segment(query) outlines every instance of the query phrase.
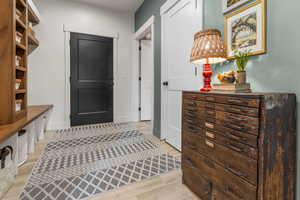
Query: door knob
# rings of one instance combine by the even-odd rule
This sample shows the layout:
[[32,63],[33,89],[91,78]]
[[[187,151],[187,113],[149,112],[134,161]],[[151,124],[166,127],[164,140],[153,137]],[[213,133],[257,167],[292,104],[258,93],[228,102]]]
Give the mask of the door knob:
[[164,86],[168,86],[168,81],[166,81],[164,82],[163,83]]

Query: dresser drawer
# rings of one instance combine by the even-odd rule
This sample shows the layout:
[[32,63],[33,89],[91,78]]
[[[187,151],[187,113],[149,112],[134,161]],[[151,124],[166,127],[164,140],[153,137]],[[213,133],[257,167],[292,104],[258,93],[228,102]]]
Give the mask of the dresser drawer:
[[215,142],[204,138],[196,134],[184,133],[182,136],[182,148],[183,156],[186,155],[186,149],[191,149],[209,157],[213,160],[218,163],[230,172],[235,175],[249,182],[254,185],[257,185],[257,161],[245,156],[244,155],[226,147]]
[[203,177],[211,181],[214,187],[219,190],[223,192],[225,195],[233,197],[233,199],[246,200],[256,200],[256,187],[252,185],[235,175],[230,172],[206,157],[192,150],[185,148],[183,159],[183,163],[185,163],[189,166],[193,166],[195,168],[199,169],[199,171]]
[[204,105],[205,105],[203,101],[192,100],[188,99],[184,99],[183,104],[184,108],[195,109],[204,107]]
[[256,135],[258,135],[259,125],[259,119],[257,118],[246,116],[230,113],[220,111],[216,111],[216,123],[219,125],[239,131],[246,132]]
[[202,110],[200,109],[194,109],[186,108],[186,106],[183,110],[182,118],[184,122],[187,119],[191,120],[192,119],[202,119],[203,121],[205,114],[205,113],[203,109]]
[[259,110],[258,108],[254,108],[242,106],[237,106],[224,104],[220,104],[216,103],[214,109],[220,111],[231,113],[235,113],[236,114],[249,116],[254,117],[259,117]]
[[214,141],[219,144],[232,150],[242,154],[246,156],[255,160],[257,160],[257,149],[254,148],[248,145],[242,143],[237,140],[234,140],[229,137],[226,137],[218,133],[213,132],[208,130],[204,131],[203,129],[203,135],[210,140]]
[[213,102],[225,104],[235,105],[242,106],[253,107],[258,108],[260,105],[260,99],[242,98],[242,97],[240,98],[228,96],[219,96],[215,95],[209,96],[211,95],[206,95],[204,99],[209,102]]
[[203,178],[199,172],[195,167],[196,166],[192,166],[190,161],[188,160],[184,160],[182,164],[183,178],[183,183],[187,186],[197,195],[203,200],[211,200],[212,192],[212,183],[207,180],[208,179]]
[[204,101],[204,96],[200,94],[197,94],[184,92],[183,95],[183,99],[186,100],[191,100]]
[[[214,131],[219,134],[229,139],[231,139],[234,141],[235,141],[248,145],[257,149],[258,143],[258,137],[254,135],[248,133],[232,130],[234,129],[227,128],[223,126],[218,125],[214,125]],[[209,129],[208,131],[210,131]]]
[[198,147],[200,139],[201,139],[200,134],[201,133],[197,133],[197,134],[187,131],[183,131],[185,132],[182,132],[182,147],[186,147],[195,151],[198,151]]

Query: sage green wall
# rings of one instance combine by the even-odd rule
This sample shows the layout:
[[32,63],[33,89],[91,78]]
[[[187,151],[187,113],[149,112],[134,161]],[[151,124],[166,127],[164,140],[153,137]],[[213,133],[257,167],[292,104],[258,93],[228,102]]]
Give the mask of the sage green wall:
[[[298,127],[300,127],[300,107],[299,103],[300,97],[300,66],[299,62],[300,54],[300,32],[300,11],[299,13],[300,4],[300,0],[291,0],[284,2],[281,0],[268,0],[267,4],[267,46],[268,50],[267,54],[252,57],[247,70],[247,77],[254,91],[263,92],[291,92],[296,93],[298,98],[297,102],[298,116]],[[222,0],[205,0],[204,9],[204,29],[217,28],[223,31],[224,23],[222,12]],[[227,63],[223,65],[218,65],[214,67],[214,80],[217,81],[216,74],[220,72],[228,71],[234,67],[234,63]],[[297,183],[300,179],[300,161],[300,154],[298,154],[298,164]],[[300,184],[297,184],[297,199],[300,199]],[[298,138],[298,150],[300,146],[300,135]]]
[[155,47],[154,60],[154,68],[155,84],[154,88],[155,92],[154,97],[154,106],[155,104],[154,113],[154,134],[158,137],[160,137],[161,117],[161,106],[160,101],[161,103],[161,93],[160,95],[161,89],[161,84],[160,86],[161,80],[161,26],[160,7],[167,1],[165,0],[144,0],[144,2],[136,12],[135,15],[135,30],[137,31],[153,14],[155,17],[155,22],[154,26],[155,31],[154,36],[155,40],[154,49]]
[[[299,103],[300,95],[300,34],[300,11],[299,13],[300,4],[300,0],[291,0],[284,2],[281,0],[268,0],[267,13],[267,46],[268,50],[267,54],[252,57],[247,68],[248,80],[251,84],[254,91],[267,92],[291,92],[296,93],[299,98],[297,99],[298,115],[300,116],[300,107]],[[156,30],[155,36],[157,40],[155,46],[155,79],[156,83],[155,88],[155,134],[159,137],[160,121],[160,54],[161,50],[160,39],[160,24],[159,7],[166,1],[152,0],[146,0],[136,13],[135,18],[136,31],[153,13],[157,17],[155,26]],[[222,11],[222,0],[204,0],[204,29],[217,28],[223,31],[224,17]],[[214,73],[227,71],[234,68],[234,63],[227,63],[214,66]],[[300,163],[298,162],[298,180],[300,180]],[[300,145],[300,137],[298,137],[298,150]],[[297,191],[297,198],[300,200],[300,193]],[[297,190],[300,191],[300,184],[297,184]],[[300,117],[298,119],[298,128],[300,124]],[[298,161],[300,160],[300,154],[298,154]],[[216,75],[213,81],[217,81]]]

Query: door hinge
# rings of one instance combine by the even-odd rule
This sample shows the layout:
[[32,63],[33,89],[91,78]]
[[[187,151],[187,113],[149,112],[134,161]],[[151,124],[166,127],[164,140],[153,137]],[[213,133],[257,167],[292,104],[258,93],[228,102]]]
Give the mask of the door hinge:
[[141,45],[139,48],[139,51],[143,50],[142,49]]
[[71,84],[72,81],[72,77],[70,75],[69,80]]
[[143,78],[139,77],[139,81],[143,80],[141,79]]
[[139,107],[138,110],[141,111],[141,107]]

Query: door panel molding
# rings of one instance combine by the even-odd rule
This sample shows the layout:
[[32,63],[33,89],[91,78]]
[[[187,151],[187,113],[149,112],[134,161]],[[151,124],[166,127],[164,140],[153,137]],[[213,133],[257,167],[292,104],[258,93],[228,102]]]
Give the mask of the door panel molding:
[[[113,120],[113,64],[113,38],[77,33],[72,32],[70,41],[71,61],[70,65],[71,71],[71,116],[71,126],[85,125],[90,124],[112,122]],[[80,81],[80,77],[82,77],[92,80],[88,82],[84,82]],[[94,79],[98,79],[101,84],[95,83]]]
[[[199,70],[195,70],[191,65],[191,69],[185,68],[169,68],[166,66],[174,66],[177,62],[177,66],[188,66],[189,52],[186,52],[187,44],[191,43],[190,48],[192,48],[192,42],[194,33],[195,33],[203,28],[203,0],[169,0],[161,7],[160,11],[162,20],[161,24],[162,28],[162,40],[161,63],[161,135],[161,139],[166,139],[167,142],[173,143],[172,145],[179,150],[181,149],[180,142],[181,136],[174,136],[171,140],[167,138],[168,132],[172,129],[172,134],[180,135],[181,129],[181,122],[178,122],[179,117],[181,120],[181,110],[179,105],[175,104],[171,101],[180,101],[181,97],[180,95],[182,90],[191,90],[200,87],[200,81]],[[184,54],[179,50],[176,51],[171,49],[168,44],[174,41],[175,36],[168,34],[175,33],[177,31],[177,35],[182,35],[183,39],[177,42],[173,49],[183,49],[179,47],[185,48]],[[175,121],[180,124],[168,124],[169,120],[169,114],[168,110],[174,104],[175,108],[171,108],[177,112],[178,116]],[[182,29],[183,30],[174,30],[176,23],[184,25]],[[164,82],[168,82],[168,86],[163,85]],[[177,60],[170,60],[171,56]],[[174,93],[173,97],[167,94],[173,93]],[[171,119],[174,121],[175,117]],[[184,60],[185,56],[187,60]]]
[[[90,34],[100,36],[113,38],[113,64],[114,86],[113,90],[114,92],[113,96],[116,97],[120,96],[117,93],[121,90],[119,84],[118,84],[120,79],[125,79],[119,73],[118,55],[119,41],[119,32],[110,32],[104,30],[100,31],[92,27],[87,30],[79,26],[63,24],[64,40],[64,54],[65,60],[64,58],[65,80],[65,99],[64,103],[65,121],[64,126],[61,125],[62,128],[70,128],[70,121],[71,107],[70,109],[71,101],[71,96],[70,91],[71,87],[70,80],[70,39],[71,39],[70,34],[72,32],[86,34]],[[113,115],[114,119],[114,122],[121,121],[127,121],[129,117],[128,115],[122,115],[118,112],[120,103],[117,98],[113,98],[113,103],[114,111]],[[127,75],[125,78],[128,79]]]

